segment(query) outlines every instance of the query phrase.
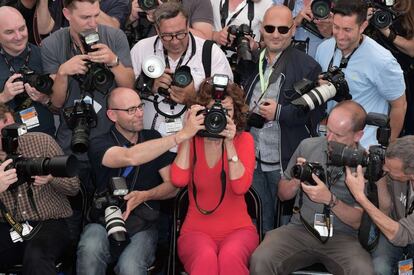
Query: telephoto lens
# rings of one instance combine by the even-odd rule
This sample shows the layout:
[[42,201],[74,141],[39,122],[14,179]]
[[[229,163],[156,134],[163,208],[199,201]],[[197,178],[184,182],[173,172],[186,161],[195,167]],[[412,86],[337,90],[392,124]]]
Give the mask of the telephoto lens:
[[119,258],[120,255],[125,247],[129,244],[130,240],[127,231],[125,227],[125,222],[122,217],[122,213],[119,207],[114,205],[108,206],[105,210],[105,220],[107,233],[110,244],[110,250],[111,256],[115,259]]

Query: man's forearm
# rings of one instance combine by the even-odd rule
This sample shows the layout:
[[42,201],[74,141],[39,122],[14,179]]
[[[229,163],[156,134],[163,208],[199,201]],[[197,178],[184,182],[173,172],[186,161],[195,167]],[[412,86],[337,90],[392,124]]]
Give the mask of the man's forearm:
[[170,181],[166,181],[161,184],[149,190],[145,191],[145,201],[154,200],[163,200],[168,199],[174,197],[177,193],[179,189],[173,186]]
[[290,180],[282,179],[281,179],[278,186],[278,196],[281,201],[283,201],[291,199],[295,197],[300,187],[300,183],[299,180],[295,179]]
[[341,221],[355,229],[358,229],[360,225],[363,210],[359,208],[354,207],[347,204],[338,199],[336,206],[331,209],[335,214]]
[[54,83],[52,88],[53,92],[50,98],[53,105],[54,106],[58,108],[61,108],[64,104],[66,98],[66,94],[68,87],[68,76],[58,71],[58,72],[54,77]]
[[396,100],[392,102],[391,103],[391,108],[389,116],[390,118],[391,135],[390,140],[391,141],[395,140],[399,135],[403,127],[405,116],[407,105],[405,97],[405,93],[403,96]]
[[363,198],[358,199],[358,201],[371,218],[372,220],[378,227],[385,236],[390,240],[394,239],[399,229],[399,223],[393,220],[382,212],[377,208],[365,197]]
[[111,69],[115,76],[115,80],[118,87],[125,87],[133,89],[135,78],[135,76],[132,68],[126,67],[122,64],[121,63],[117,66]]
[[54,26],[54,21],[50,13],[48,6],[48,0],[38,0],[37,6],[36,9],[37,19],[38,29],[40,34],[43,35],[49,34],[52,30]]

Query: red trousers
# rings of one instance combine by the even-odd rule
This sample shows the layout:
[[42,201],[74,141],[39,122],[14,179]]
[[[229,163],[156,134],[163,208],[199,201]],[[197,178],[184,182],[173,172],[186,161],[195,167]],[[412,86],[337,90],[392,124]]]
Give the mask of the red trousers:
[[215,241],[207,234],[200,232],[190,232],[181,234],[178,240],[178,255],[187,273],[191,275],[234,275],[249,275],[249,260],[251,255],[259,243],[259,238],[255,228],[243,229],[236,230],[230,234],[222,241]]

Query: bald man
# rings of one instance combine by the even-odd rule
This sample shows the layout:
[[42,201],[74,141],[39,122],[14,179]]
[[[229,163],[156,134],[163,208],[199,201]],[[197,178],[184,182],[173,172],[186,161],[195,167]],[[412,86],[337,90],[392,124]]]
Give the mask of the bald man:
[[[101,193],[106,190],[112,177],[124,176],[130,193],[125,196],[126,206],[122,211],[131,241],[120,255],[115,268],[116,274],[147,274],[147,268],[153,263],[157,241],[157,219],[153,217],[158,215],[159,203],[156,201],[174,197],[177,189],[170,184],[170,164],[172,160],[171,156],[165,152],[193,136],[197,130],[188,125],[176,134],[161,138],[160,134],[154,130],[143,130],[143,109],[144,105],[135,91],[128,88],[115,88],[107,98],[107,116],[113,123],[109,132],[92,139],[88,153],[96,183],[97,193]],[[105,274],[107,263],[117,261],[115,257],[110,256],[111,249],[106,230],[102,224],[96,223],[90,223],[84,229],[78,247],[77,274]]]
[[47,90],[39,91],[24,80],[21,70],[23,67],[28,68],[38,74],[42,74],[43,70],[41,59],[40,49],[36,46],[28,43],[28,33],[25,20],[17,9],[6,6],[0,7],[0,47],[0,102],[7,104],[10,109],[14,110],[16,122],[25,123],[30,132],[43,132],[53,136],[55,132],[54,122],[52,113],[48,110],[49,96],[46,94]]
[[[331,274],[374,274],[371,258],[368,252],[362,248],[357,237],[357,231],[360,225],[363,209],[358,205],[345,183],[344,167],[334,167],[328,164],[328,142],[332,141],[339,142],[352,147],[359,147],[358,141],[362,138],[366,115],[364,110],[359,104],[352,101],[342,101],[332,111],[327,122],[327,136],[311,138],[303,140],[293,155],[279,185],[279,196],[281,200],[291,199],[296,196],[295,206],[298,210],[292,217],[290,223],[267,233],[264,240],[254,253],[251,259],[250,274],[287,274],[315,263],[322,263]],[[301,182],[295,178],[292,172],[292,166],[301,165],[305,162],[318,162],[323,168],[327,179],[321,179],[313,174],[312,179]],[[308,182],[314,181],[313,185]]]
[[295,94],[293,84],[304,78],[316,80],[321,70],[319,64],[308,55],[290,46],[296,29],[291,12],[286,6],[273,6],[266,11],[261,29],[263,41],[266,46],[261,52],[255,66],[249,67],[247,72],[243,73],[243,85],[246,89],[248,106],[252,112],[260,115],[264,124],[261,128],[250,123],[250,131],[254,138],[256,146],[256,152],[257,166],[254,173],[253,187],[258,192],[263,204],[263,227],[265,232],[274,228],[276,196],[277,192],[277,185],[281,176],[281,170],[286,168],[291,156],[301,140],[311,136],[311,131],[316,132],[314,125],[306,124],[312,118],[317,123],[323,115],[322,107],[308,114],[289,103]]

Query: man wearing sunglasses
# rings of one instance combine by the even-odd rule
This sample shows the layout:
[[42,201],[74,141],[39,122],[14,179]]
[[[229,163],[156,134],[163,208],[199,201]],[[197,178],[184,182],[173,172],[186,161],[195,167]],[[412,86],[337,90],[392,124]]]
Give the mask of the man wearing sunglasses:
[[285,6],[273,6],[266,11],[261,29],[262,38],[266,47],[260,53],[255,65],[250,67],[248,71],[243,72],[243,85],[247,93],[246,97],[250,112],[261,117],[264,123],[262,127],[253,126],[249,129],[255,139],[257,166],[254,173],[253,186],[261,198],[263,206],[264,232],[274,228],[277,187],[282,169],[286,169],[289,159],[301,140],[310,136],[310,129],[306,124],[309,119],[314,116],[316,121],[322,112],[319,108],[307,114],[289,103],[295,94],[293,84],[304,78],[316,80],[322,69],[313,58],[291,46],[292,38],[295,33],[296,27],[290,10]]
[[170,155],[165,153],[171,148],[193,136],[198,131],[189,124],[176,134],[162,138],[156,130],[143,130],[143,110],[144,104],[134,90],[127,88],[116,88],[109,94],[107,102],[107,116],[113,123],[110,131],[92,140],[88,152],[97,186],[96,194],[101,194],[108,188],[111,178],[120,176],[125,178],[130,193],[124,197],[125,203],[121,208],[126,228],[130,237],[130,242],[116,260],[110,256],[111,247],[104,224],[94,221],[86,226],[82,234],[78,247],[77,274],[105,274],[108,263],[116,261],[115,270],[116,274],[147,274],[147,269],[154,261],[158,233],[157,228],[159,200],[167,199],[176,195],[176,188],[170,184]]
[[[157,130],[164,136],[173,134],[182,128],[183,115],[180,113],[199,88],[199,86],[206,77],[205,67],[203,65],[203,47],[205,40],[193,35],[189,30],[189,23],[187,13],[180,3],[172,2],[167,2],[157,7],[154,13],[155,24],[158,35],[141,40],[131,49],[131,56],[136,78],[142,73],[142,66],[148,58],[155,55],[164,61],[165,69],[163,74],[154,80],[152,91],[155,96],[160,95],[159,90],[163,89],[168,98],[170,98],[170,102],[166,103],[159,100],[164,97],[158,97],[157,104],[158,110],[162,110],[162,114],[156,111],[153,103],[149,102],[145,106],[145,110],[146,116],[144,120],[144,128]],[[214,44],[211,49],[210,54],[211,58],[210,75],[219,74],[226,74],[232,79],[233,77],[231,69],[226,57],[219,47]],[[179,68],[185,65],[190,68],[193,81],[188,85],[184,87],[180,87],[173,83],[173,74]]]

